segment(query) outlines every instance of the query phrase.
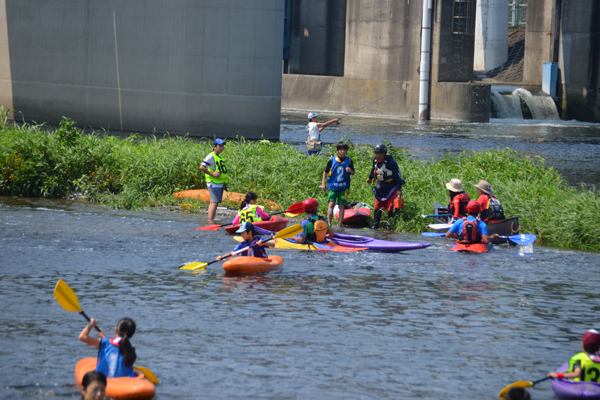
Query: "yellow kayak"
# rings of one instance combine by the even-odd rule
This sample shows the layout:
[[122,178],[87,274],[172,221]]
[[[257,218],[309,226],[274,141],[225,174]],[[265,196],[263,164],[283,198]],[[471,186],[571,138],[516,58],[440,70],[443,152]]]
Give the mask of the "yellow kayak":
[[[319,243],[301,244],[289,239],[272,239],[275,245],[274,249],[282,249],[287,250],[289,249],[305,251],[323,251],[346,252],[353,252],[358,251],[367,250],[367,248],[351,248],[338,245],[332,242],[324,243]],[[234,236],[234,239],[239,242],[243,242],[245,240],[240,236]]]

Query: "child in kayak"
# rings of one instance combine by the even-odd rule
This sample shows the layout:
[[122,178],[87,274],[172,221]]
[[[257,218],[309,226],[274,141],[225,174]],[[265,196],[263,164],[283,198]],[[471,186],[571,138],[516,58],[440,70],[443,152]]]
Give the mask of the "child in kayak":
[[307,217],[301,224],[304,229],[302,233],[292,238],[295,242],[302,244],[308,242],[324,243],[327,237],[333,237],[333,233],[329,225],[323,217],[317,215],[318,203],[316,199],[310,198],[303,201],[304,210],[307,215]]
[[96,326],[97,322],[93,317],[88,324],[79,335],[80,340],[85,343],[92,346],[99,347],[97,362],[95,371],[103,373],[107,378],[126,377],[136,377],[133,367],[136,357],[135,350],[129,341],[135,333],[136,325],[134,321],[130,318],[124,318],[119,321],[115,330],[116,339],[108,338],[93,338],[89,337],[89,332]]
[[486,224],[476,218],[480,210],[480,204],[476,201],[470,201],[467,205],[466,210],[469,215],[456,221],[448,231],[445,236],[449,238],[458,238],[463,243],[481,243],[486,244],[490,242],[490,238],[494,238],[499,235],[495,234],[488,236],[488,232]]
[[82,380],[81,400],[106,400],[105,391],[107,384],[107,380],[104,374],[100,372],[92,371],[88,371],[84,376]]
[[453,223],[467,214],[466,209],[467,204],[470,202],[470,196],[464,192],[462,185],[462,181],[458,179],[452,179],[446,186],[449,192],[450,200],[448,208],[452,217],[450,223]]
[[250,247],[249,249],[239,254],[242,256],[248,256],[262,258],[267,258],[267,255],[264,249],[267,247],[274,247],[274,244],[271,240],[264,242],[260,236],[256,236],[256,231],[254,225],[249,222],[244,222],[235,233],[240,233],[244,241],[240,243],[230,252],[222,256],[218,256],[215,260],[221,261],[226,258],[234,252],[242,249],[246,247]]
[[250,222],[267,221],[271,218],[268,214],[263,211],[261,207],[257,205],[257,197],[256,193],[250,191],[246,193],[244,200],[242,200],[238,214],[233,220],[232,225],[236,225],[245,222]]
[[[347,197],[350,185],[350,176],[355,174],[353,161],[346,155],[348,151],[348,145],[343,141],[338,143],[336,147],[338,153],[337,157],[332,157],[328,162],[323,173],[321,189],[328,192],[328,199],[329,203],[327,220],[331,227],[334,212],[334,208],[337,202],[339,209],[339,226],[341,228],[346,206],[348,204]],[[325,183],[327,175],[327,186]]]
[[576,382],[579,381],[598,382],[600,378],[600,358],[597,354],[600,349],[600,335],[596,330],[592,329],[585,332],[582,337],[581,344],[582,352],[575,355],[569,360],[569,370],[564,372],[557,373],[553,371],[548,374],[549,377],[559,379],[571,379]]

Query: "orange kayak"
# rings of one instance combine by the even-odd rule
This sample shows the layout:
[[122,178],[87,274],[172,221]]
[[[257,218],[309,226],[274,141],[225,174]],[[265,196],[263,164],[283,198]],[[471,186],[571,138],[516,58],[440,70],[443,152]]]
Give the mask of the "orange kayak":
[[[210,194],[208,189],[199,189],[197,190],[190,190],[178,192],[174,193],[173,196],[178,199],[190,198],[202,200],[210,203]],[[230,201],[236,203],[240,203],[245,198],[245,194],[238,193],[234,192],[223,192],[223,201]],[[281,206],[273,202],[263,199],[258,199],[258,204],[267,204],[269,209],[273,210],[276,209],[281,209]]]
[[[152,399],[155,395],[155,385],[146,379],[141,374],[137,377],[131,377],[107,378],[106,396],[117,400],[140,399]],[[81,359],[76,365],[75,370],[75,379],[78,386],[81,387],[82,379],[86,373],[95,369],[97,359],[93,357]]]
[[248,273],[262,273],[280,269],[283,263],[283,258],[279,256],[270,256],[266,258],[251,257],[245,256],[241,256],[230,259],[223,264],[223,267],[226,272],[235,274]]
[[487,244],[480,243],[468,244],[464,244],[457,241],[450,250],[462,252],[477,252],[481,253],[488,252],[492,249],[493,245],[491,241]]

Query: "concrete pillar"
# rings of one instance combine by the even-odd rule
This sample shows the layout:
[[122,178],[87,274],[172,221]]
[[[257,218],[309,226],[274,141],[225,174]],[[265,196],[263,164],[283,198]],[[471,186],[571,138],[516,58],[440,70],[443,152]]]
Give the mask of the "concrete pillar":
[[508,60],[508,0],[477,0],[476,12],[475,41],[474,70],[481,71],[487,71],[500,66]]
[[557,21],[556,4],[557,0],[529,0],[527,7],[527,15],[525,45],[525,55],[523,71],[523,83],[533,85],[541,85],[543,73],[543,62],[554,62],[555,50],[555,37],[557,30]]
[[[5,0],[0,0],[0,106],[3,106],[5,114],[9,110],[13,108],[12,81],[11,75],[8,31],[6,7]],[[13,118],[12,112],[10,112],[9,119]]]

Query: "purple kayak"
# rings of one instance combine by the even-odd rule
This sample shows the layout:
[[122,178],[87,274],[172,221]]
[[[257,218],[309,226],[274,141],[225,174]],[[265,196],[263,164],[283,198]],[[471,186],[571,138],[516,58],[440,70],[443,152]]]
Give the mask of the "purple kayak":
[[387,252],[413,250],[429,247],[430,243],[397,242],[376,239],[368,237],[358,236],[336,233],[335,232],[332,241],[340,246],[356,248],[360,247],[363,248],[367,248],[371,251]]
[[[560,379],[553,379],[551,383],[553,389],[557,397],[561,399],[593,399],[600,400],[600,383],[590,382],[573,382],[566,379],[558,380]],[[569,364],[567,362],[555,371],[557,372],[569,371]]]

